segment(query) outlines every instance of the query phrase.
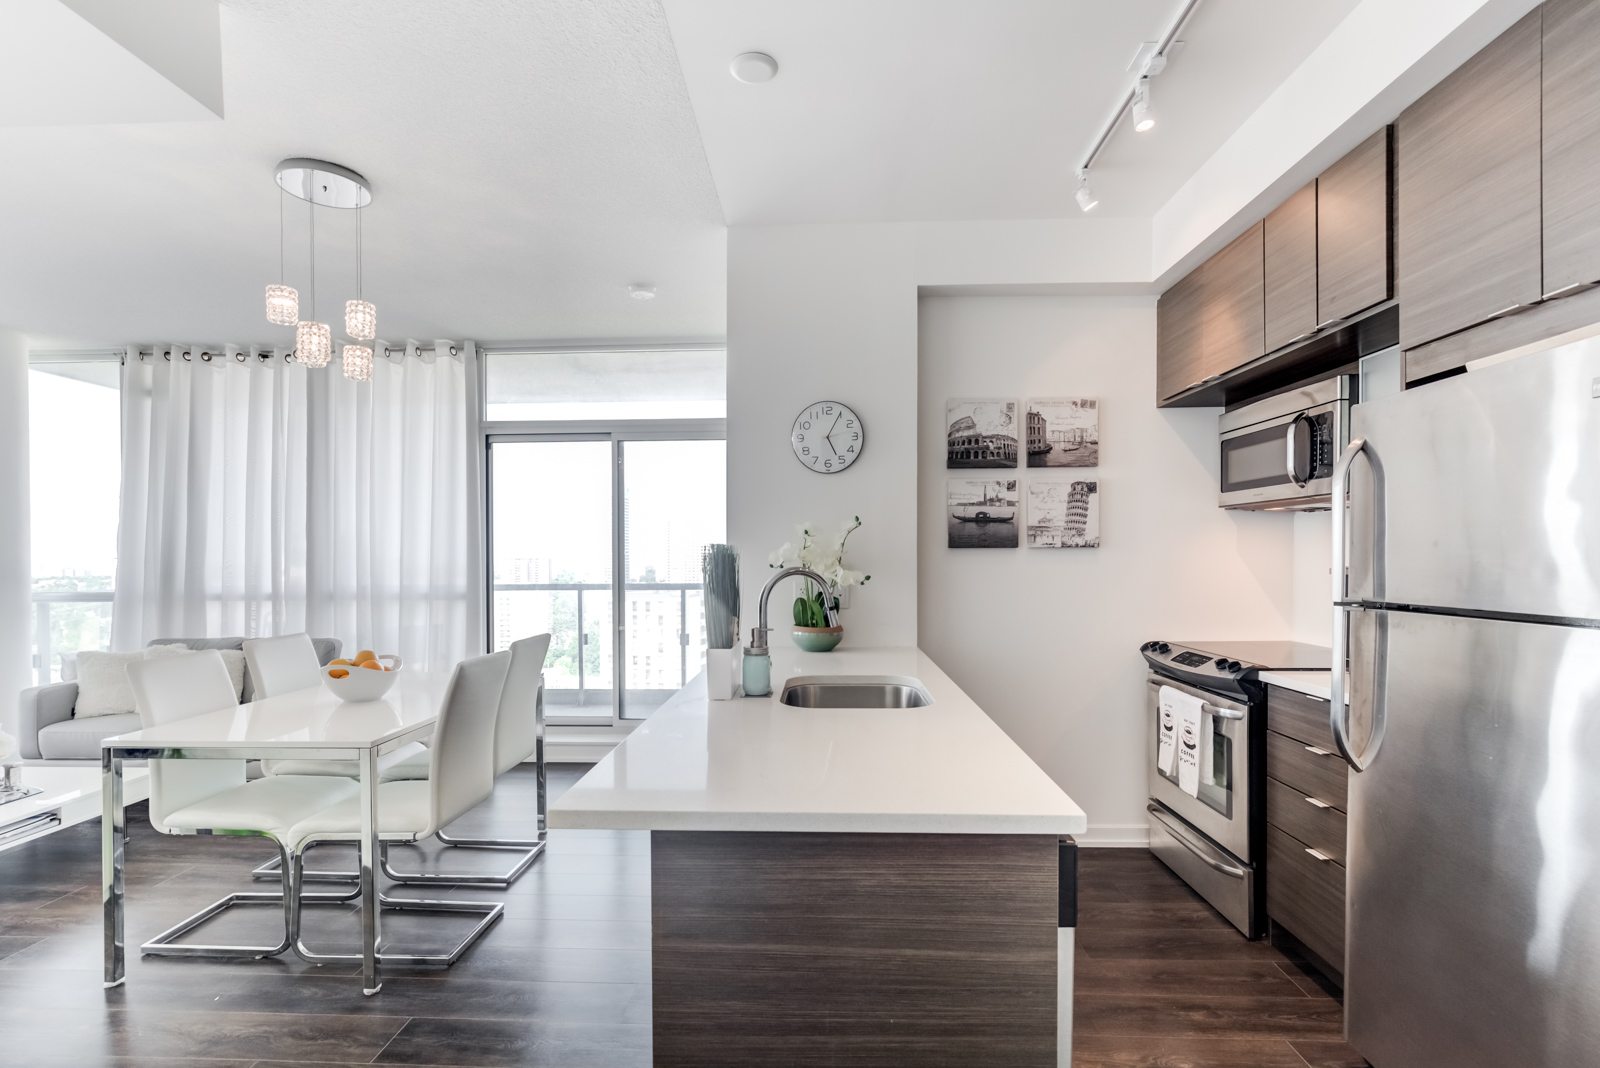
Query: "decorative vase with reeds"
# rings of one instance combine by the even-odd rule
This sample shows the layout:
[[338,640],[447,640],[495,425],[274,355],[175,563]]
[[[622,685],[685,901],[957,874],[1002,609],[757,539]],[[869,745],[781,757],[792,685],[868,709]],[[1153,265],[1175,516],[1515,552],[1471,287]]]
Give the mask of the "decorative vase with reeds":
[[733,545],[717,543],[705,546],[702,556],[703,598],[707,643],[707,676],[708,696],[713,700],[729,700],[735,696],[735,665],[740,600],[738,552]]

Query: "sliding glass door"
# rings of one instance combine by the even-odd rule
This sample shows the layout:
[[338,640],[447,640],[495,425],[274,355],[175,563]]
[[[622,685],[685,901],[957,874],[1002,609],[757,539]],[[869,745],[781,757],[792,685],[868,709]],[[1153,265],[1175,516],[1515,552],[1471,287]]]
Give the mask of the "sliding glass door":
[[552,724],[599,724],[646,717],[705,667],[705,637],[699,560],[704,545],[726,539],[725,442],[719,438],[651,437],[671,428],[634,424],[603,433],[490,435],[489,442],[491,633],[495,650],[533,633],[551,632],[552,642],[545,669],[547,717]]

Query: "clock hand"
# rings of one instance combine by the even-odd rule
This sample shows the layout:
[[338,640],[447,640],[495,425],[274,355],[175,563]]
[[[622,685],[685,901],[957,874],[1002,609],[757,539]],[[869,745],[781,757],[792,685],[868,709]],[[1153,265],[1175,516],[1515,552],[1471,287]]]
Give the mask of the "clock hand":
[[828,434],[825,435],[825,439],[836,456],[838,455],[836,447],[833,446],[831,440],[831,431],[837,426],[840,416],[836,415],[834,422],[830,427]]

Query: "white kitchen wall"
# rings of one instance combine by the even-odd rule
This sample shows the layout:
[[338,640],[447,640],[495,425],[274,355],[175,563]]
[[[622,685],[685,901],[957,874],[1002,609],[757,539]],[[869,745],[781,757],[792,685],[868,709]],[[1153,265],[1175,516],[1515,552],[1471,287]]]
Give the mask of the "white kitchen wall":
[[[1089,813],[1088,844],[1144,844],[1146,783],[1144,669],[1137,646],[1151,639],[1286,639],[1298,636],[1296,564],[1297,528],[1293,515],[1223,511],[1217,507],[1216,409],[1156,409],[1153,297],[944,296],[923,298],[919,305],[917,599],[919,645]],[[1087,475],[1100,481],[1102,544],[1099,549],[947,549],[943,496],[946,477],[971,477],[944,467],[944,402],[951,396],[1016,397],[1091,396],[1101,404],[1101,464]],[[1024,467],[1019,478],[1066,479],[1060,469],[1032,475]]]
[[0,467],[0,727],[14,734],[18,691],[33,684],[29,667],[31,656],[31,563],[29,553],[28,376],[26,339],[19,333],[0,329],[0,455],[8,458]]
[[1325,511],[1296,514],[1294,518],[1294,603],[1293,640],[1323,646],[1330,646],[1332,638],[1332,597],[1331,572],[1332,528],[1331,513]]

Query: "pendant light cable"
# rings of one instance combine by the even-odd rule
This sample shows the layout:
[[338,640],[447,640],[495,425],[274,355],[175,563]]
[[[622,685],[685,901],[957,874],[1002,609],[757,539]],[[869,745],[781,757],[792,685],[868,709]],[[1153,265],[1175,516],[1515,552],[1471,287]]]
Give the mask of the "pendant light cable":
[[310,289],[312,321],[317,321],[316,310],[315,265],[315,203],[313,199],[310,203],[309,247],[310,255]]

